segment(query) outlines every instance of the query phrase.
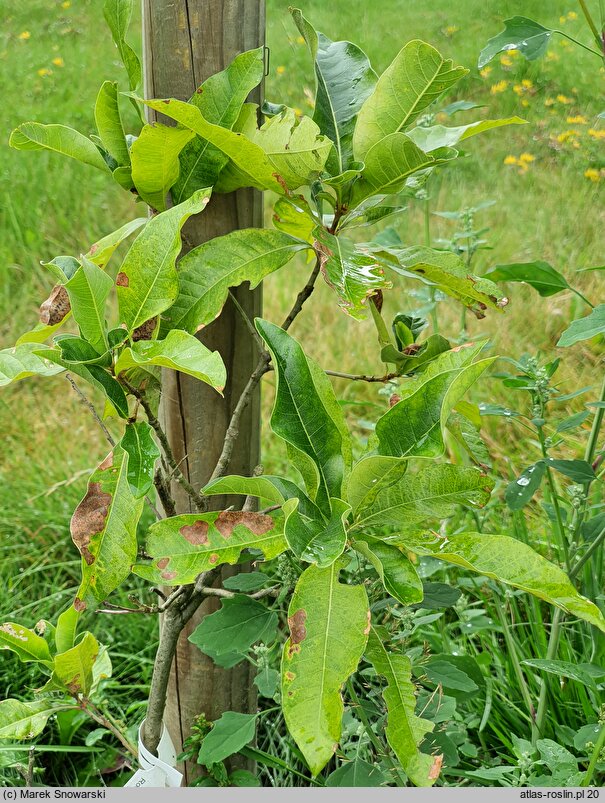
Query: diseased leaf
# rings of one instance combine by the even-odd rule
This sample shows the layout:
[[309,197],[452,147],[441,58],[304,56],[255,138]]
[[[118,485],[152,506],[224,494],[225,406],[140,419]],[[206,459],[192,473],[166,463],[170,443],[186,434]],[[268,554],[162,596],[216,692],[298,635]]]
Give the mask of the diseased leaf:
[[[330,498],[340,498],[351,464],[351,443],[342,412],[335,398],[331,384],[321,369],[306,356],[298,342],[277,326],[257,318],[256,327],[272,353],[277,376],[277,388],[271,423],[274,432],[307,459],[307,467],[311,461],[318,479],[316,504],[323,510],[330,510]],[[312,490],[307,488],[312,497]]]
[[153,430],[146,421],[128,423],[119,445],[128,455],[128,467],[127,474],[131,492],[136,499],[143,497],[149,492],[153,485],[155,466],[157,460],[160,456],[160,451],[153,437]]
[[480,53],[478,63],[478,69],[482,68],[498,54],[503,51],[518,50],[527,60],[535,60],[544,54],[554,31],[548,29],[531,19],[521,16],[515,16],[504,21],[505,29],[497,35],[489,40],[486,46]]
[[101,602],[127,578],[136,559],[137,551],[136,527],[143,508],[143,498],[136,499],[132,493],[128,476],[128,453],[118,445],[90,476],[86,494],[74,512],[70,525],[72,538],[82,557],[82,581],[76,597],[75,608],[80,611]]
[[304,516],[314,519],[321,518],[321,514],[316,506],[294,482],[278,476],[264,475],[257,477],[227,476],[216,479],[203,488],[202,492],[206,495],[236,495],[253,496],[271,504],[282,505],[285,500],[294,498],[299,501],[299,512]]
[[126,43],[125,38],[131,20],[133,8],[133,0],[105,0],[103,8],[104,16],[112,35],[113,40],[118,50],[128,76],[130,89],[135,90],[141,83],[142,78],[140,61],[133,49]]
[[125,323],[131,332],[168,308],[177,298],[179,287],[175,262],[181,248],[180,230],[186,220],[193,214],[199,213],[208,203],[210,190],[204,189],[195,193],[190,199],[152,218],[135,240],[125,257],[116,280],[120,314],[120,321]]
[[28,342],[0,351],[0,387],[33,375],[52,376],[61,372],[63,368],[47,359],[46,352],[53,351],[35,342]]
[[605,303],[595,307],[590,314],[580,319],[573,321],[569,327],[562,334],[557,344],[558,347],[568,347],[577,343],[605,333]]
[[278,199],[273,208],[273,213],[272,220],[274,227],[298,239],[312,244],[314,240],[313,234],[318,222],[312,213],[306,202],[301,201],[300,198],[290,199],[284,197]]
[[183,329],[192,334],[216,318],[224,305],[229,289],[237,286],[246,281],[250,283],[250,288],[254,289],[262,279],[285,265],[297,252],[308,248],[308,244],[296,239],[285,233],[264,229],[242,229],[215,238],[191,250],[179,261],[178,274],[180,289],[175,302],[163,316],[162,333],[170,329]]
[[285,516],[284,533],[290,548],[299,559],[316,565],[321,568],[329,567],[343,552],[346,545],[347,536],[345,528],[346,517],[350,511],[350,506],[346,503],[339,499],[330,499],[331,513],[328,522],[321,518],[305,520],[299,511],[299,499],[288,499],[283,506],[283,511]]
[[21,662],[34,662],[41,663],[48,667],[52,667],[53,662],[50,653],[47,641],[35,632],[14,622],[6,622],[0,625],[0,650],[9,650],[15,653]]
[[360,507],[367,507],[372,504],[378,493],[399,481],[408,469],[408,460],[402,458],[373,455],[360,459],[353,467],[349,481],[347,499],[351,505],[354,516]]
[[498,265],[486,273],[486,278],[496,282],[520,282],[528,284],[536,290],[543,297],[548,297],[570,288],[564,276],[546,262],[539,260],[534,262]]
[[440,766],[439,756],[429,756],[420,752],[419,746],[425,735],[433,730],[433,723],[415,715],[415,690],[411,678],[411,664],[408,656],[387,651],[383,641],[387,631],[374,627],[370,630],[366,655],[377,673],[386,679],[387,685],[383,692],[383,697],[387,706],[387,723],[385,731],[388,742],[411,781],[417,786],[431,786],[438,777]]
[[120,114],[118,102],[117,83],[106,80],[102,85],[97,96],[95,107],[95,120],[100,138],[104,147],[118,165],[130,165],[130,156]]
[[332,757],[341,736],[341,722],[344,710],[340,689],[349,676],[355,671],[366,645],[370,616],[366,592],[363,586],[350,586],[339,583],[341,563],[337,561],[325,570],[311,565],[300,577],[291,599],[288,614],[290,636],[284,647],[282,662],[282,705],[288,730],[296,742],[314,776],[318,774]]
[[105,315],[106,302],[113,286],[113,280],[99,267],[82,255],[81,260],[81,266],[65,285],[70,301],[72,314],[83,336],[99,354],[105,353],[108,347],[107,330]]
[[204,739],[198,755],[198,763],[208,766],[218,763],[237,752],[252,741],[255,735],[256,715],[227,711],[215,722],[211,731]]
[[63,687],[72,695],[89,695],[94,681],[93,668],[100,651],[100,646],[95,637],[87,631],[77,645],[66,651],[58,654],[55,659],[53,675],[51,681]]
[[409,605],[423,601],[423,584],[415,568],[409,558],[397,547],[369,536],[363,536],[353,541],[353,547],[370,562],[378,574],[387,592],[395,599],[404,605]]
[[143,340],[136,342],[122,351],[116,363],[115,370],[116,375],[135,367],[158,366],[169,368],[192,376],[222,392],[226,381],[226,370],[219,352],[212,352],[195,337],[179,330],[171,330],[164,340]]
[[45,125],[34,122],[25,122],[12,131],[9,141],[9,145],[18,150],[50,150],[75,159],[103,171],[109,171],[109,168],[99,150],[92,141],[74,129],[58,124]]
[[202,651],[220,655],[227,652],[246,653],[251,646],[259,641],[269,644],[273,642],[277,632],[278,618],[276,613],[260,602],[243,595],[237,595],[231,598],[223,599],[219,610],[204,617],[188,639]]
[[102,238],[91,246],[85,257],[96,264],[104,269],[115,251],[124,240],[137,230],[148,223],[149,218],[145,217],[141,217],[133,220]]
[[196,135],[187,129],[164,125],[160,123],[153,123],[144,126],[131,149],[132,171],[132,180],[139,196],[155,210],[162,211],[166,210],[166,197],[170,189],[178,179],[180,167],[179,157],[183,149]]
[[270,517],[259,513],[235,511],[224,511],[199,514],[186,514],[157,521],[149,528],[146,543],[146,551],[153,560],[151,564],[139,563],[133,567],[134,573],[150,581],[170,585],[176,585],[193,582],[200,573],[225,563],[235,564],[244,549],[256,549],[262,551],[266,559],[270,560],[285,551],[287,545],[279,524]]
[[402,131],[409,127],[427,107],[469,71],[461,67],[454,67],[452,60],[444,60],[437,50],[420,40],[413,40],[404,46],[387,69],[380,77],[373,92],[364,103],[359,113],[353,136],[353,152],[356,160],[364,160],[370,148],[386,136],[395,132]]
[[429,555],[443,561],[466,568],[532,594],[594,625],[605,632],[605,619],[595,604],[579,595],[563,571],[522,542],[508,536],[473,533],[462,533],[445,538],[432,534],[400,534],[386,537],[386,542],[398,544],[420,555]]
[[0,739],[7,740],[26,740],[33,739],[42,732],[50,716],[56,712],[72,707],[49,699],[44,699],[28,702],[24,702],[13,699],[0,700]]

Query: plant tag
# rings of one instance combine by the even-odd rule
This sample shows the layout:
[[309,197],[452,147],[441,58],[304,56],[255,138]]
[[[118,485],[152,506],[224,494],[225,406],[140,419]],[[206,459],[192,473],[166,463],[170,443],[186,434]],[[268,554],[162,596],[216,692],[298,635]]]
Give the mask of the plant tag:
[[143,722],[139,728],[138,741],[138,751],[140,768],[124,786],[129,787],[153,787],[157,788],[180,787],[183,775],[176,769],[176,752],[167,728],[164,727],[158,749],[158,756],[153,755],[143,744],[142,736]]

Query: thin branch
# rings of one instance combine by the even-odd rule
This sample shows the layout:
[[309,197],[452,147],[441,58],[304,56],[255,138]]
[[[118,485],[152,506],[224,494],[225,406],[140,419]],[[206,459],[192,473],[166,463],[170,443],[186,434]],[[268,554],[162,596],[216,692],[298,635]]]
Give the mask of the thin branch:
[[229,297],[236,308],[258,346],[261,353],[265,350],[264,342],[255,327],[253,323],[237,299],[234,293],[229,289]]
[[138,751],[135,746],[130,743],[117,726],[90,701],[86,698],[79,698],[80,708],[87,713],[93,720],[111,732],[125,748],[135,759],[138,758]]
[[170,517],[176,515],[176,508],[174,500],[173,500],[165,483],[160,469],[158,468],[155,473],[154,478],[154,485],[159,497],[167,517]]
[[112,448],[115,447],[116,443],[108,429],[98,414],[94,406],[83,392],[79,388],[69,373],[66,373],[65,377],[79,397],[83,405],[88,408],[96,422],[98,424]]
[[359,375],[352,374],[335,371],[328,370],[324,371],[327,375],[349,380],[371,382],[387,383],[400,375],[396,373],[391,373],[381,376]]
[[[230,599],[236,596],[236,593],[222,588],[205,587],[205,586],[200,589],[201,594],[206,597],[212,596],[221,598]],[[275,597],[278,595],[279,591],[278,587],[274,586],[254,593],[246,595],[249,599],[259,600],[268,597]],[[240,596],[239,592],[237,595]]]
[[321,261],[318,255],[312,272],[306,284],[298,294],[293,306],[283,323],[281,327],[283,330],[287,331],[295,319],[301,311],[305,302],[313,292],[316,280],[319,274],[321,266]]

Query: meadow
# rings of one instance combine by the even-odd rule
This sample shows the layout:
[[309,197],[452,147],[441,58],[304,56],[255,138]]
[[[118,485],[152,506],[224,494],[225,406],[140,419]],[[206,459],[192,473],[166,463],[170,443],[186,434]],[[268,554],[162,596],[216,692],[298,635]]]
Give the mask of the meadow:
[[[479,72],[477,54],[506,17],[521,13],[585,39],[583,24],[570,0],[486,3],[477,1],[419,3],[383,0],[375,6],[354,0],[341,7],[309,0],[303,10],[316,27],[335,39],[352,39],[365,49],[378,71],[383,70],[406,41],[420,37],[471,70],[447,101],[469,100],[482,108],[438,115],[436,121],[459,125],[466,121],[519,115],[528,123],[490,132],[468,143],[466,159],[442,173],[427,202],[412,200],[406,212],[389,222],[405,242],[451,243],[460,224],[437,213],[477,208],[472,221],[486,245],[474,256],[473,271],[481,275],[494,265],[545,259],[596,304],[602,299],[603,281],[599,272],[576,272],[603,264],[605,121],[596,117],[602,111],[604,68],[564,38],[555,38],[545,59],[529,63],[515,54],[500,56]],[[4,0],[4,25],[0,35],[0,84],[5,89],[0,144],[0,344],[4,349],[37,320],[37,307],[50,288],[40,263],[60,254],[80,254],[101,236],[142,211],[116,187],[82,165],[44,153],[18,153],[7,146],[9,132],[23,120],[66,123],[89,132],[99,75],[121,81],[123,71],[102,20],[101,5],[93,0],[30,0],[26,5]],[[75,590],[80,560],[69,544],[69,518],[104,447],[102,436],[63,378],[43,381],[18,384],[0,394],[0,551],[0,617],[33,621],[55,617]],[[507,735],[528,730],[517,664],[547,642],[538,608],[495,593],[482,598],[476,583],[469,581],[456,624],[440,622],[422,633],[434,652],[447,652],[454,642],[469,655],[493,653],[489,711],[468,708],[447,736],[451,770],[443,777],[491,783],[511,778],[505,774],[472,776],[474,753],[484,740],[494,758],[515,757],[519,748]],[[587,313],[582,301],[570,292],[542,299],[525,285],[510,285],[507,310],[464,322],[470,337],[490,337],[492,353],[516,359],[526,354],[552,359],[558,338],[570,319]],[[109,615],[100,621],[99,638],[110,647],[117,671],[106,690],[119,717],[135,721],[145,702],[157,637],[154,620]],[[297,320],[295,335],[305,341],[308,352],[326,369],[379,373],[368,322],[355,322],[337,311],[327,287],[320,287],[317,301]],[[272,56],[265,97],[309,113],[313,87],[311,63],[283,0],[267,0],[267,39]],[[47,741],[42,763],[53,778],[94,784],[104,758],[94,737],[66,718]],[[512,419],[485,417],[484,424],[500,499],[506,484],[540,454],[538,440]],[[563,393],[598,384],[604,346],[587,340],[568,351],[555,380]],[[549,553],[551,545],[541,512],[531,508],[526,517],[487,506],[480,526],[514,535]],[[578,729],[593,722],[594,700],[584,688],[565,689],[550,719],[562,729],[561,744],[573,745]],[[365,412],[379,400],[375,386],[336,380],[336,389],[362,444],[368,434]],[[278,319],[299,282],[295,265],[264,282],[266,318]],[[21,694],[38,679],[0,652],[1,696]],[[473,400],[511,406],[511,391],[494,377],[482,380],[473,391]],[[400,289],[386,293],[385,304],[393,312],[420,308],[427,300]],[[455,338],[463,325],[453,304],[437,307],[440,328]],[[285,452],[266,450],[262,460],[268,471],[284,468]],[[562,456],[579,451],[589,422],[567,439]],[[571,636],[562,649],[564,660],[577,660],[584,646]],[[513,634],[499,617],[501,603],[514,608]],[[582,401],[573,397],[559,411],[562,417],[582,409]],[[274,378],[265,380],[264,410],[268,419]],[[15,758],[0,749],[0,768]],[[78,760],[78,752],[95,757],[92,763]],[[404,620],[403,632],[421,627]],[[479,717],[479,737],[469,737]],[[454,761],[451,750],[467,758]]]

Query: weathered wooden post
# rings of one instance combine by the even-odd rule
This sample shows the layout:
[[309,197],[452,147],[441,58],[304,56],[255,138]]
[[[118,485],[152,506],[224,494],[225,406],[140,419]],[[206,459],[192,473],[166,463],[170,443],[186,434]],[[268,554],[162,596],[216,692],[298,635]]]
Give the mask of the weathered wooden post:
[[[212,74],[225,68],[237,54],[264,45],[265,27],[264,0],[143,0],[144,73],[146,97],[189,99],[202,82]],[[199,333],[207,347],[221,351],[228,373],[228,381],[223,399],[206,385],[182,374],[165,371],[163,381],[163,421],[173,451],[184,473],[197,489],[208,481],[219,457],[231,413],[258,360],[256,346],[234,305],[229,302],[218,319]],[[203,616],[217,609],[216,598],[208,598],[180,636],[171,677],[165,720],[178,751],[189,732],[193,718],[201,712],[213,721],[225,710],[248,711],[256,704],[249,663],[245,662],[230,670],[220,669],[186,639]],[[235,229],[262,225],[262,194],[245,188],[233,194],[214,196],[205,211],[186,225],[183,236],[185,250]],[[230,465],[230,473],[250,474],[259,461],[260,401],[258,388],[242,418],[237,446]],[[250,291],[245,286],[233,291],[238,302],[251,318],[261,313],[261,290]],[[195,512],[188,497],[175,482],[173,492],[179,513]],[[192,770],[185,767],[185,784]],[[217,508],[226,501],[215,498]],[[260,89],[253,100],[260,103]]]

